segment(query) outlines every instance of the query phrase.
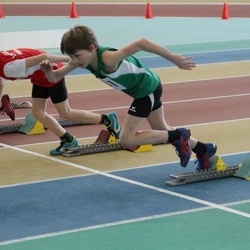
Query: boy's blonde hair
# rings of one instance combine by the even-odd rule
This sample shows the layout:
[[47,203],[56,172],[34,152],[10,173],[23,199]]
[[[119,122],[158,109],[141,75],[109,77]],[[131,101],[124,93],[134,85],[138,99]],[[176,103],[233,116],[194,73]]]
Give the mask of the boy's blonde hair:
[[72,55],[76,53],[76,51],[81,50],[88,50],[90,49],[90,45],[93,44],[98,49],[99,45],[96,37],[92,30],[88,27],[79,25],[80,26],[76,26],[68,31],[62,36],[61,43],[60,48],[61,46],[61,51],[63,54]]

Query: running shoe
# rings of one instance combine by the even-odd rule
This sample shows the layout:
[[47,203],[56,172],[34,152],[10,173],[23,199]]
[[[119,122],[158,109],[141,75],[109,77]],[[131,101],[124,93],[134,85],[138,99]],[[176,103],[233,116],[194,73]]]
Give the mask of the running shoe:
[[175,130],[180,134],[180,139],[175,141],[171,144],[176,148],[176,152],[177,154],[180,158],[180,164],[182,167],[186,167],[190,159],[192,151],[191,152],[190,139],[191,134],[189,129],[183,128],[179,128]]
[[117,112],[112,112],[108,114],[107,115],[111,123],[107,126],[106,126],[110,133],[117,139],[119,139],[119,136],[121,128],[118,117],[116,113]]
[[199,171],[202,170],[207,170],[209,167],[209,161],[211,157],[215,154],[217,150],[217,146],[215,144],[211,143],[206,143],[208,144],[205,144],[206,151],[204,155],[200,157],[197,154],[196,156],[198,164],[198,167],[195,169]]
[[68,149],[73,148],[78,146],[78,140],[74,137],[72,141],[73,142],[68,143],[64,142],[61,142],[59,147],[52,149],[50,152],[51,155],[62,155],[62,153],[63,153]]
[[0,109],[1,114],[2,114],[6,113],[11,119],[12,120],[14,121],[15,119],[15,113],[13,108],[10,103],[10,100],[9,95],[6,94],[2,96],[1,101],[2,105]]

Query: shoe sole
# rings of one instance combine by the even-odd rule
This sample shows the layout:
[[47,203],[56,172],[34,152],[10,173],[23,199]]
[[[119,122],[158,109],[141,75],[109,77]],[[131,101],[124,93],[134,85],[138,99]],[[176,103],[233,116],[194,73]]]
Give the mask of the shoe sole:
[[58,151],[55,149],[54,148],[55,151],[52,151],[51,149],[50,154],[51,155],[61,155],[67,150],[66,149],[70,148],[68,149],[75,147],[79,146],[78,145],[78,141],[75,141],[77,142],[73,145],[67,148],[67,147],[62,148],[66,150],[65,151]]

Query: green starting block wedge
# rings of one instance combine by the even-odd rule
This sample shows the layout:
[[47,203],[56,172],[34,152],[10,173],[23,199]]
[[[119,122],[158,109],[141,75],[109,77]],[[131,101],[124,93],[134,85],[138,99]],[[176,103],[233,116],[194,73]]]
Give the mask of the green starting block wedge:
[[242,178],[249,181],[250,179],[250,157],[246,158],[245,158],[243,162],[239,165],[239,168],[234,175],[236,177]]
[[25,120],[22,126],[18,131],[29,135],[36,134],[41,134],[45,132],[45,130],[43,126],[39,121],[34,118],[30,112],[28,112],[25,118]]

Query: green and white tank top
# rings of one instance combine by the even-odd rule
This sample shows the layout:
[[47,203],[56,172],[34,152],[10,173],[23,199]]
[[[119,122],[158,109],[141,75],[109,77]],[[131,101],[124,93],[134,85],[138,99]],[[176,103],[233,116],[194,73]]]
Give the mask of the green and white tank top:
[[160,79],[155,73],[151,71],[144,65],[134,57],[130,56],[121,61],[116,71],[108,74],[104,72],[103,64],[102,59],[102,53],[108,50],[116,50],[116,49],[105,47],[100,46],[97,52],[98,60],[98,69],[94,70],[89,64],[86,69],[90,70],[96,77],[110,86],[114,88],[122,91],[136,99],[144,97],[152,93],[157,88],[160,83]]

